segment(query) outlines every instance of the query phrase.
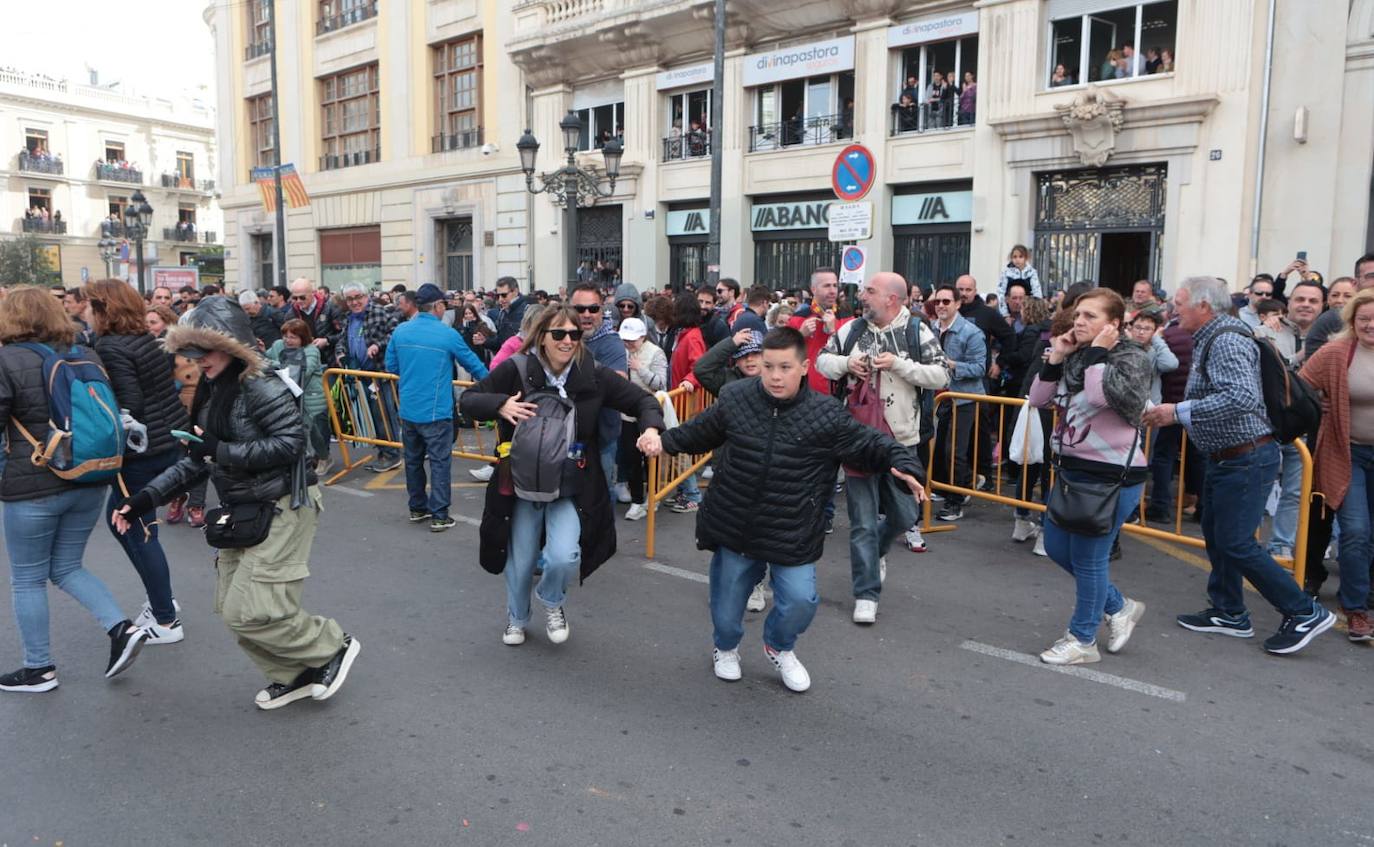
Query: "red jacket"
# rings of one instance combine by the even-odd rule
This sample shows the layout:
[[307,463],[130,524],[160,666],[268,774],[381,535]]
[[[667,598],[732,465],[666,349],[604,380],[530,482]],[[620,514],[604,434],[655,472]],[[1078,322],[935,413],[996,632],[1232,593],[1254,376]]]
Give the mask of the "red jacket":
[[680,334],[677,339],[672,353],[671,366],[672,381],[669,389],[679,387],[684,380],[699,388],[701,384],[693,373],[694,366],[706,351],[706,345],[700,327],[693,327]]
[[[809,387],[825,395],[831,394],[831,385],[829,380],[821,374],[816,367],[817,354],[823,349],[833,335],[826,332],[823,322],[818,320],[816,330],[807,340],[807,357],[809,364],[808,379]],[[803,323],[812,315],[808,313],[800,315],[795,315],[789,319],[788,326],[801,331]],[[836,331],[851,319],[837,319],[835,326]]]

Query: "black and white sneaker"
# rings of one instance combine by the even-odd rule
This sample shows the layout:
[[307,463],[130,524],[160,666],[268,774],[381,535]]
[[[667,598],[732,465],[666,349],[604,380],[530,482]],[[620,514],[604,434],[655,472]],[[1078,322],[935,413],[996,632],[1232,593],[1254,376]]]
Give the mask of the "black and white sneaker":
[[1192,631],[1221,634],[1234,637],[1249,638],[1253,637],[1254,631],[1248,613],[1235,616],[1229,615],[1216,608],[1210,608],[1197,613],[1179,615],[1176,619],[1179,625]]
[[323,689],[317,682],[317,670],[307,668],[289,684],[272,683],[255,695],[255,705],[261,710],[274,710],[302,699],[313,698]]
[[316,700],[325,701],[334,695],[345,680],[360,650],[360,642],[345,633],[343,645],[327,665],[315,670],[315,681],[317,688],[311,696]]
[[944,505],[937,514],[937,519],[944,521],[957,521],[963,518],[963,507],[961,502],[952,498],[946,500]]
[[22,668],[13,672],[0,676],[0,691],[24,693],[40,693],[55,689],[59,685],[54,666],[50,665],[42,668]]
[[1266,652],[1283,655],[1295,653],[1307,646],[1313,638],[1331,628],[1336,621],[1336,615],[1314,601],[1311,613],[1299,616],[1285,616],[1277,632],[1262,644]]
[[421,510],[411,509],[409,512],[409,521],[413,523],[418,523],[430,518],[431,514],[430,511],[422,509]]
[[113,627],[109,633],[111,644],[110,659],[104,676],[108,679],[112,678],[125,670],[133,663],[148,637],[148,631],[134,626],[130,621],[126,620]]
[[455,526],[457,522],[453,517],[449,516],[440,518],[436,517],[431,520],[430,529],[431,532],[442,532]]
[[[138,616],[133,621],[134,625],[141,628],[145,627],[151,624],[156,623],[156,619],[152,611],[150,602],[145,601]],[[175,612],[179,615],[182,608],[177,600],[173,599],[173,604]]]

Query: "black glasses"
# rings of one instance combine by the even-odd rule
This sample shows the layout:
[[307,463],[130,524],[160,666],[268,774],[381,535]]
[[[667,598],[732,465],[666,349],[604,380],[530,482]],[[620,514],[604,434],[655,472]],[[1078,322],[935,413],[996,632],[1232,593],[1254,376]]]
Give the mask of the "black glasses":
[[496,291],[495,296],[499,299],[503,299],[510,296],[511,292]]
[[950,298],[937,298],[930,301],[932,303],[936,305],[946,305],[953,304],[954,300]]
[[601,306],[597,305],[573,305],[572,307],[578,314],[587,314],[596,313],[601,311]]
[[581,340],[584,332],[580,329],[560,329],[549,329],[544,331],[556,341],[562,341],[566,339],[570,339],[575,342]]
[[622,311],[634,311],[636,307],[634,303],[630,302],[620,303],[618,308]]
[[731,291],[731,289],[725,288],[717,288],[715,290],[717,294],[724,296],[728,295]]

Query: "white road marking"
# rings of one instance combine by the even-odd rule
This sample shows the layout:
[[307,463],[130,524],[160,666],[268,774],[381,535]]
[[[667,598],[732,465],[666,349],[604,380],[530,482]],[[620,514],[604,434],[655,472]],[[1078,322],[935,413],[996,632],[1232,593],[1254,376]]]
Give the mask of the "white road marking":
[[374,496],[373,492],[355,489],[342,486],[335,486],[324,489],[329,492],[339,492],[365,498],[369,498]]
[[689,580],[705,584],[709,584],[709,577],[703,574],[672,566],[663,564],[655,561],[650,561],[643,564],[646,569]]
[[1129,691],[1181,703],[1186,701],[1186,693],[1078,666],[1060,666],[1043,663],[1037,656],[1017,652],[973,641],[965,641],[958,646],[963,649],[1039,669],[1052,671],[1123,689]]
[[451,514],[450,516],[456,521],[474,526],[480,528],[481,524],[481,520],[473,517],[462,515]]

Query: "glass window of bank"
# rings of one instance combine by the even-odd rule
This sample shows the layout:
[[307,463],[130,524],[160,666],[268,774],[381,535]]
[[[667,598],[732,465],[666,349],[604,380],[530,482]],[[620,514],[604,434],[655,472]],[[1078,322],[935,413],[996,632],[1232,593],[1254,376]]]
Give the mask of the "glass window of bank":
[[1174,72],[1178,1],[1124,3],[1119,0],[1051,0],[1048,9],[1049,31],[1047,87],[1052,88],[1085,83],[1142,77]]

